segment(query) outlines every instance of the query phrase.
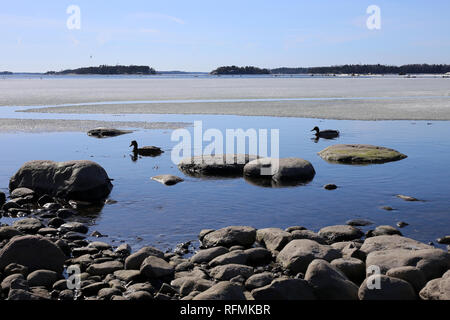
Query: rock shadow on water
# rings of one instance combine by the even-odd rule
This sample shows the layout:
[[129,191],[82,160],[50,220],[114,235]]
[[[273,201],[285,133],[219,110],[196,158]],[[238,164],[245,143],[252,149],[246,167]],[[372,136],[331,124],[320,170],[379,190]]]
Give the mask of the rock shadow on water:
[[244,180],[248,183],[255,186],[266,188],[290,188],[295,187],[304,186],[310,183],[313,179],[305,180],[280,180],[282,181],[272,179],[271,177],[264,178],[260,177],[256,177],[244,176]]
[[115,137],[118,136],[131,133],[134,131],[130,130],[122,130],[111,128],[100,127],[88,131],[87,134],[88,136],[100,139],[107,138]]

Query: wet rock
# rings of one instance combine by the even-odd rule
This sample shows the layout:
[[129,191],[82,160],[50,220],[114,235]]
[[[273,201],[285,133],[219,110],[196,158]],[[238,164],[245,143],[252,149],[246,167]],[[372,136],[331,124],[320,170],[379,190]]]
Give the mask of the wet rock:
[[61,208],[56,211],[56,216],[59,218],[63,219],[67,219],[71,217],[76,215],[78,213],[75,210],[66,208]]
[[172,276],[174,272],[173,266],[168,263],[164,260],[160,258],[153,256],[148,256],[143,262],[140,268],[140,271],[142,275],[150,279],[160,278],[165,277]]
[[56,272],[49,270],[36,270],[28,275],[27,278],[28,283],[30,287],[38,286],[42,286],[47,288],[51,288],[53,284],[54,283],[58,280],[59,276]]
[[107,250],[111,249],[111,245],[107,243],[99,241],[94,241],[89,243],[88,247],[92,248],[96,248],[96,249],[101,251],[102,250]]
[[198,176],[242,176],[244,166],[249,162],[258,158],[257,156],[247,155],[229,154],[231,155],[216,155],[212,156],[210,155],[196,156],[182,159],[179,164],[178,167],[181,171],[189,175]]
[[68,289],[67,286],[67,279],[60,279],[62,280],[57,280],[57,281],[53,283],[52,288],[54,290],[62,291]]
[[20,187],[26,187],[32,189],[38,194],[42,195],[46,194],[63,198],[75,200],[90,201],[98,201],[106,198],[111,191],[112,185],[106,172],[101,166],[94,162],[88,161],[74,161],[64,162],[42,161],[32,161],[24,164],[10,180],[9,187],[11,191]]
[[38,230],[37,234],[45,236],[46,235],[56,235],[58,232],[58,230],[54,228],[49,227],[45,227]]
[[65,233],[69,231],[77,232],[80,233],[84,233],[84,234],[88,232],[88,228],[85,224],[78,222],[69,222],[63,224],[59,227],[59,231]]
[[238,276],[242,276],[245,279],[249,278],[253,273],[253,268],[251,267],[239,264],[228,264],[226,265],[221,265],[214,268],[210,270],[210,275],[214,278],[221,281],[231,280],[233,278]]
[[225,254],[219,256],[215,258],[209,262],[209,266],[212,267],[229,264],[246,264],[248,256],[247,255],[244,251],[240,250],[235,250],[237,251],[231,251]]
[[307,239],[312,240],[319,243],[320,244],[326,244],[327,240],[325,238],[310,230],[295,230],[291,232],[292,238],[293,239]]
[[63,235],[62,239],[69,241],[82,240],[86,238],[86,235],[76,232],[70,231]]
[[280,251],[290,240],[291,242],[292,237],[290,233],[278,228],[266,228],[262,229],[258,229],[256,235],[256,240],[261,243],[265,245],[268,250],[273,251]]
[[35,218],[26,218],[13,222],[13,227],[20,231],[24,233],[31,234],[35,234],[40,229],[45,226],[37,219]]
[[341,257],[341,252],[329,246],[320,244],[314,241],[305,239],[293,240],[285,246],[281,252],[277,255],[277,260],[284,268],[289,269],[292,273],[305,272],[309,264],[315,259],[322,259],[330,261]]
[[143,282],[145,283],[136,283],[131,285],[127,287],[127,291],[128,293],[132,292],[143,291],[147,292],[151,294],[155,294],[156,292],[155,288],[149,283],[147,282]]
[[331,262],[331,265],[335,267],[339,270],[351,281],[357,284],[359,284],[365,279],[366,275],[366,270],[365,263],[359,259],[348,257],[350,258],[342,258],[336,259]]
[[337,185],[333,184],[326,184],[325,186],[324,184],[324,189],[327,190],[336,190],[338,188]]
[[428,282],[424,288],[420,292],[420,297],[425,300],[450,300],[450,271],[448,271],[440,278],[434,279]]
[[219,246],[230,247],[234,245],[241,245],[245,247],[249,247],[255,242],[256,238],[256,229],[246,226],[230,226],[209,233],[204,236],[202,240],[203,247],[214,247]]
[[157,249],[149,246],[147,246],[142,248],[136,252],[128,256],[125,261],[125,269],[130,269],[139,270],[143,261],[148,257],[151,256],[155,256],[162,259],[164,257],[164,253]]
[[126,130],[122,130],[111,128],[100,127],[88,131],[86,135],[97,138],[104,138],[115,137],[120,135],[132,133],[134,131]]
[[215,258],[221,255],[228,253],[228,249],[224,247],[218,246],[219,247],[215,247],[199,251],[189,260],[193,263],[201,264],[202,263],[207,263],[214,259]]
[[114,252],[123,256],[127,256],[130,255],[131,251],[131,247],[126,243],[122,243],[124,244],[119,245]]
[[241,286],[237,284],[226,281],[222,281],[224,282],[220,282],[212,287],[194,297],[193,300],[246,300]]
[[53,218],[48,221],[48,225],[49,227],[58,228],[63,224],[66,222],[61,218],[57,217],[56,217],[54,218]]
[[326,261],[321,259],[316,259],[310,263],[305,275],[305,279],[313,286],[315,295],[322,300],[358,300],[358,287],[352,282],[338,269]]
[[245,177],[256,179],[271,179],[277,184],[283,185],[283,182],[303,182],[311,181],[315,176],[315,172],[314,168],[310,162],[299,158],[284,158],[280,159],[266,158],[256,159],[246,164],[243,171]]
[[20,236],[24,234],[24,233],[20,231],[13,227],[9,226],[3,226],[1,227],[0,228],[0,240],[8,240],[15,236]]
[[158,182],[168,186],[171,186],[184,181],[185,180],[181,178],[173,175],[165,174],[167,175],[160,175],[152,177],[151,179]]
[[5,202],[2,207],[3,212],[4,211],[8,211],[12,209],[21,209],[22,207],[16,201],[12,200]]
[[186,271],[194,268],[194,264],[191,262],[189,261],[185,261],[187,262],[183,262],[177,265],[176,264],[175,271],[177,272]]
[[118,261],[108,261],[106,262],[100,263],[96,263],[89,266],[86,271],[90,274],[93,275],[105,276],[105,275],[113,273],[115,271],[123,269],[123,263],[122,263]]
[[370,234],[371,238],[373,236],[392,235],[402,235],[400,231],[393,227],[388,225],[384,225],[380,226],[377,226]]
[[[358,296],[360,300],[416,300],[417,296],[412,286],[407,282],[403,280],[396,278],[391,277],[384,275],[373,275],[364,280],[364,281],[361,285],[358,292]],[[376,281],[379,281],[379,286],[371,289],[370,285],[376,284]]]
[[380,208],[387,211],[392,211],[395,209],[389,206],[384,206]]
[[198,236],[199,240],[202,241],[205,235],[214,231],[216,230],[214,229],[204,229],[202,230],[201,230]]
[[407,156],[395,150],[383,147],[359,144],[338,144],[326,148],[318,153],[325,161],[352,164],[360,164],[383,163],[400,160],[406,158]]
[[426,282],[425,276],[421,270],[415,267],[407,266],[405,267],[401,267],[393,268],[387,271],[386,275],[390,277],[401,279],[406,281],[411,284],[417,293],[425,286]]
[[395,196],[401,199],[406,201],[413,202],[420,201],[419,199],[409,196],[398,194],[400,195],[397,195]]
[[397,227],[402,228],[408,226],[409,224],[403,221],[400,221],[396,223]]
[[40,236],[34,236],[29,235],[25,236],[15,237],[0,251],[0,270],[11,263],[17,263],[27,267],[30,272],[41,269],[51,270],[59,273],[62,271],[64,262],[66,258],[61,249],[49,240]]
[[347,221],[346,224],[352,226],[367,226],[373,224],[373,222],[368,220],[362,219],[352,219]]
[[364,234],[360,229],[347,225],[337,225],[335,226],[331,226],[322,228],[318,233],[318,235],[327,239],[328,241],[333,242],[349,241],[361,238]]
[[251,293],[255,300],[315,300],[316,298],[311,287],[306,280],[299,279],[276,279],[271,282],[271,284],[252,290]]
[[443,236],[445,237],[438,238],[437,241],[438,243],[443,244],[450,244],[450,236]]
[[274,280],[274,276],[272,273],[268,272],[264,272],[262,273],[254,274],[247,279],[245,283],[245,288],[250,291],[254,290],[254,289],[262,287],[268,285]]

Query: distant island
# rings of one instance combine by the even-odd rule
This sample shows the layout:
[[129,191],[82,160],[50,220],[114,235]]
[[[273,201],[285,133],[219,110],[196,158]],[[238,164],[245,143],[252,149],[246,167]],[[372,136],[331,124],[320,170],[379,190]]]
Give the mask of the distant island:
[[134,75],[138,74],[147,75],[151,75],[156,74],[156,71],[152,68],[148,66],[137,66],[133,65],[127,66],[118,65],[114,66],[102,65],[97,67],[87,67],[75,69],[70,69],[57,72],[53,71],[48,72],[45,74],[54,74],[58,75],[73,74],[86,75],[90,74],[111,75],[125,75],[129,74]]
[[2,71],[1,73],[0,71],[0,75],[11,75],[14,73],[7,71]]
[[359,64],[355,65],[344,65],[320,67],[298,68],[285,68],[287,67],[272,69],[270,70],[271,74],[397,74],[401,75],[412,74],[444,74],[450,72],[450,65],[442,64],[411,64],[399,66],[393,66],[377,64],[375,65],[364,65]]
[[215,75],[258,75],[269,74],[271,73],[269,69],[263,69],[251,66],[240,67],[236,66],[222,66],[212,71],[210,74]]

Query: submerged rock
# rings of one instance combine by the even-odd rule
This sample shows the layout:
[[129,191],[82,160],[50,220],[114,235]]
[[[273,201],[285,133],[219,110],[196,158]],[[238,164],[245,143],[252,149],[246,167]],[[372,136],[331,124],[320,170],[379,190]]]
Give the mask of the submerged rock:
[[244,167],[247,163],[258,158],[257,156],[244,154],[226,154],[224,155],[209,155],[195,156],[182,159],[178,165],[178,168],[183,172],[189,175],[196,176],[215,176],[224,177],[233,176],[237,177],[242,175]]
[[348,225],[337,225],[335,226],[331,226],[320,229],[318,235],[325,238],[331,242],[336,242],[349,241],[361,238],[365,234],[361,230],[352,226]]
[[168,186],[171,186],[183,181],[185,180],[181,178],[173,175],[165,174],[167,175],[160,175],[152,177],[151,179],[158,182]]
[[95,162],[81,160],[79,161],[58,162],[48,161],[33,161],[25,163],[10,180],[9,186],[10,190],[22,187],[30,188],[39,195],[47,194],[56,197],[74,200],[89,201],[98,201],[103,200],[108,196],[112,189],[111,180],[104,169]]
[[358,144],[340,144],[328,147],[318,153],[323,159],[330,162],[334,162],[352,164],[360,164],[383,163],[405,159],[407,156],[395,150],[383,147],[370,145]]
[[87,134],[89,136],[99,138],[105,138],[118,136],[120,135],[132,133],[134,131],[128,130],[122,130],[111,128],[100,127],[88,131]]

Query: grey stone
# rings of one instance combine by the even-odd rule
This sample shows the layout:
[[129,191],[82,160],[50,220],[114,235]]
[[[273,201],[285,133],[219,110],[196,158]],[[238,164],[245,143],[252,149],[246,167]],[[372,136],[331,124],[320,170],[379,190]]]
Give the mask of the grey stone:
[[164,253],[157,249],[152,247],[147,246],[142,248],[136,252],[128,256],[125,261],[125,267],[126,269],[130,269],[139,270],[143,261],[148,257],[150,256],[154,256],[158,257],[162,259],[164,257]]
[[25,188],[21,187],[23,188],[17,188],[13,190],[12,190],[10,195],[11,199],[21,198],[28,197],[34,197],[35,193],[34,191],[28,188]]
[[122,293],[119,289],[115,288],[104,288],[100,289],[97,295],[99,299],[104,300],[109,300],[113,297],[111,296],[120,296]]
[[114,276],[118,279],[126,282],[127,283],[131,281],[133,281],[137,279],[141,276],[140,271],[136,270],[118,270],[114,272]]
[[[414,300],[418,298],[412,286],[407,282],[403,280],[396,278],[391,277],[384,275],[372,275],[365,279],[361,285],[358,292],[358,296],[360,300]],[[377,283],[379,280],[379,288],[375,288],[371,289],[369,285],[373,285]]]
[[262,287],[270,284],[274,278],[273,274],[269,272],[264,272],[262,273],[254,274],[247,279],[245,283],[245,288],[250,291],[254,289]]
[[220,247],[215,247],[203,250],[198,251],[195,255],[191,257],[190,261],[193,263],[201,264],[202,263],[207,263],[218,256],[228,253],[228,249],[224,247],[218,246]]
[[292,237],[290,233],[278,228],[266,228],[262,229],[258,229],[256,235],[256,240],[259,242],[264,244],[268,250],[275,251],[280,251],[290,240],[291,242]]
[[237,276],[241,276],[246,279],[250,277],[253,273],[253,268],[251,267],[239,264],[227,264],[225,265],[221,265],[214,268],[210,270],[210,275],[214,278],[221,281],[231,280],[233,278]]
[[330,162],[334,162],[352,164],[360,164],[383,163],[400,160],[406,158],[407,156],[395,150],[383,147],[359,144],[339,144],[337,145],[330,146],[318,153],[323,159]]
[[396,235],[384,235],[382,236],[378,236],[366,238],[360,250],[368,254],[374,251],[380,251],[392,249],[419,250],[417,249],[433,249],[434,247],[427,245],[415,240],[408,238]]
[[386,276],[392,277],[404,280],[410,283],[413,287],[417,293],[426,285],[426,280],[425,276],[421,270],[415,267],[410,266],[401,267],[393,268],[387,271]]
[[115,137],[120,135],[132,133],[134,131],[127,130],[123,130],[112,128],[99,127],[99,128],[92,129],[87,132],[87,135],[93,137],[98,138],[102,138]]
[[255,300],[315,300],[316,298],[311,287],[306,280],[298,279],[275,279],[271,284],[252,290],[251,293]]
[[402,235],[400,231],[393,227],[388,225],[381,225],[383,226],[378,226],[372,231],[371,236],[394,235]]
[[420,292],[420,297],[425,300],[450,300],[450,271],[448,271],[440,278],[434,279],[428,282],[424,288]]
[[326,240],[325,238],[310,230],[295,230],[291,232],[292,238],[297,240],[300,239],[307,239],[312,240],[319,243],[320,244],[326,244]]
[[373,222],[368,220],[362,219],[352,219],[347,221],[346,224],[352,226],[365,226],[372,225],[373,223]]
[[318,233],[318,235],[327,239],[328,241],[333,242],[349,241],[361,238],[364,234],[361,230],[352,226],[346,225],[338,225],[334,226],[329,226],[321,229]]
[[185,180],[181,178],[173,175],[167,174],[163,175],[160,175],[152,177],[151,179],[158,182],[168,186],[171,186],[184,181]]
[[228,155],[204,155],[185,158],[180,161],[178,168],[185,173],[194,176],[241,176],[245,165],[251,161],[258,158],[257,156],[249,155],[230,154]]
[[348,279],[357,284],[362,283],[366,276],[366,270],[365,263],[359,259],[348,257],[350,258],[341,258],[331,261],[331,265],[335,267],[341,271]]
[[108,261],[106,262],[100,263],[96,263],[89,266],[86,271],[91,275],[95,275],[104,276],[108,274],[114,273],[115,271],[123,269],[123,263],[122,263],[118,261]]
[[168,263],[164,260],[160,258],[153,256],[148,256],[143,262],[140,269],[141,274],[149,279],[166,277],[173,275],[174,271],[173,266]]
[[1,227],[0,228],[0,241],[5,239],[8,240],[15,236],[20,236],[25,234],[13,227],[9,226],[3,226]]
[[264,248],[249,248],[251,249],[247,249],[243,252],[247,255],[247,259],[246,264],[253,266],[264,265],[269,263],[273,260],[272,254],[270,251]]
[[228,281],[222,281],[203,292],[195,296],[192,300],[245,300],[245,296],[243,292],[242,286]]
[[50,270],[36,270],[31,273],[27,276],[27,280],[30,287],[37,286],[42,286],[47,288],[51,288],[53,284],[57,281],[60,276],[55,272]]
[[20,231],[24,233],[33,234],[37,233],[38,230],[44,227],[44,226],[38,219],[34,218],[23,218],[25,219],[18,220],[13,223],[13,227]]
[[59,228],[59,230],[62,232],[74,231],[75,232],[84,233],[84,234],[88,232],[88,228],[85,224],[78,222],[70,222],[62,224]]
[[211,267],[228,264],[246,264],[248,256],[245,252],[246,251],[239,250],[235,250],[237,251],[231,251],[225,254],[219,256],[210,261],[208,265]]
[[214,247],[219,246],[230,247],[236,245],[241,245],[245,247],[250,247],[255,242],[256,238],[256,229],[246,226],[230,226],[209,233],[204,236],[202,241],[203,247]]
[[193,291],[202,292],[212,287],[215,283],[212,281],[204,279],[191,278],[187,278],[182,284],[179,290],[181,296],[184,297],[190,295]]

